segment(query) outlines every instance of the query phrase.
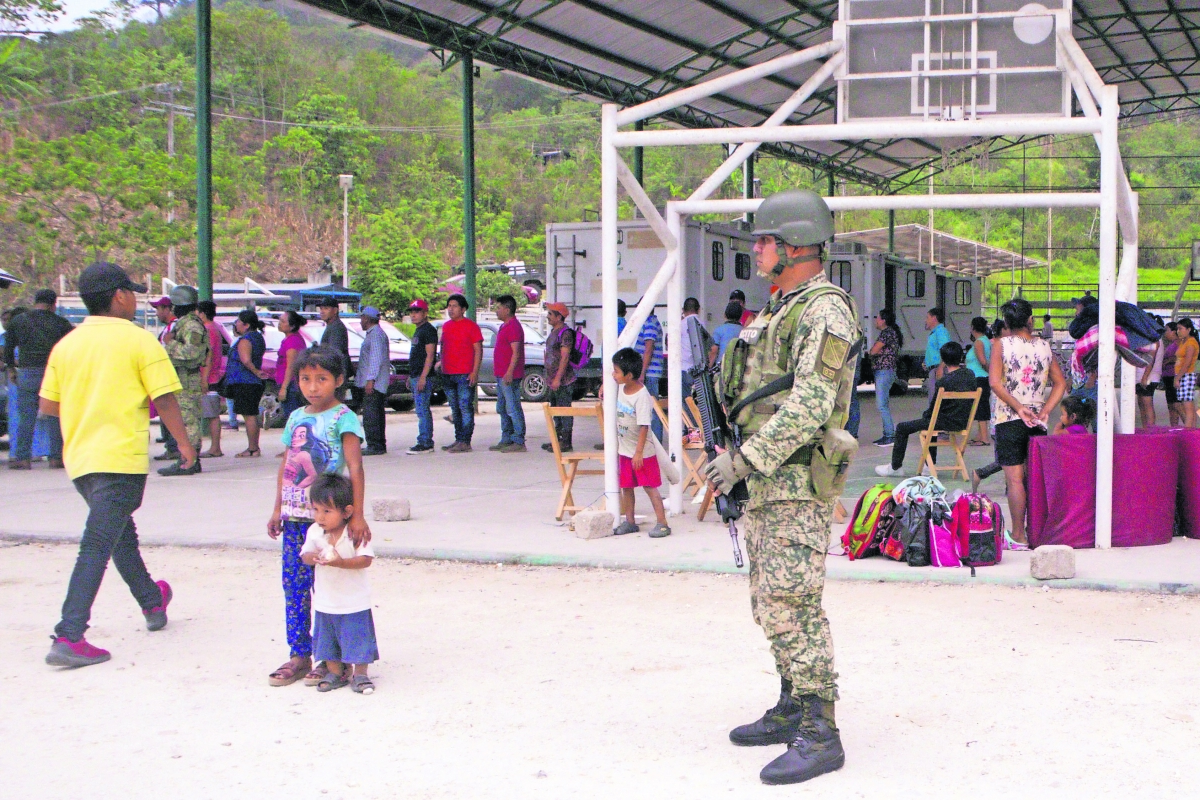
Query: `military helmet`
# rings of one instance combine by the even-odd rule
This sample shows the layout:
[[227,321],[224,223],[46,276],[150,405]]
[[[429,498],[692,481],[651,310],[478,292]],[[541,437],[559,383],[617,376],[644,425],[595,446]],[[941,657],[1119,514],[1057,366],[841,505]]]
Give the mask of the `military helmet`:
[[198,304],[199,300],[199,296],[197,291],[194,287],[183,285],[178,285],[171,289],[169,296],[170,301],[173,306],[190,306]]
[[755,213],[754,237],[772,235],[795,247],[821,244],[833,238],[835,233],[831,212],[823,198],[815,192],[805,189],[794,189],[777,193],[765,198]]

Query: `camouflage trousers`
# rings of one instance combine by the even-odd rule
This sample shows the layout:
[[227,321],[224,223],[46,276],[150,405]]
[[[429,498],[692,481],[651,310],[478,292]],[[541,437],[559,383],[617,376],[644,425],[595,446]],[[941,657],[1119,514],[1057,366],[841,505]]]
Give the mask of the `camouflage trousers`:
[[[836,701],[837,693],[833,646],[829,623],[822,606],[826,552],[834,503],[807,500],[768,503],[746,512],[745,536],[748,559],[752,610],[755,622],[764,630],[780,675],[791,683],[793,697],[816,695],[827,701]],[[826,545],[817,549],[802,542],[824,541]]]
[[202,424],[201,401],[208,388],[198,372],[189,372],[181,369],[177,371],[182,387],[181,391],[177,394],[178,402],[189,441],[195,446],[200,446],[202,433]]

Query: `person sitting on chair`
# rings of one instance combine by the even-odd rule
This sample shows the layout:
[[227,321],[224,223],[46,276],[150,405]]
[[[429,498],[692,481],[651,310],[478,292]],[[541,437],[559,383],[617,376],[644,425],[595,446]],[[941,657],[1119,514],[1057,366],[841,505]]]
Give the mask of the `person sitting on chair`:
[[[962,368],[964,353],[960,343],[950,342],[940,347],[940,356],[945,369],[943,376],[937,382],[936,387],[949,393],[972,392],[977,388],[974,374],[969,370]],[[936,391],[921,419],[899,423],[895,428],[895,441],[890,465],[876,466],[875,473],[882,477],[901,477],[905,475],[902,468],[910,435],[928,429],[934,413],[937,398]],[[965,430],[972,421],[968,419],[972,409],[972,402],[968,400],[949,400],[943,402],[937,421],[937,430],[957,432]],[[930,456],[936,462],[936,447],[930,447]]]

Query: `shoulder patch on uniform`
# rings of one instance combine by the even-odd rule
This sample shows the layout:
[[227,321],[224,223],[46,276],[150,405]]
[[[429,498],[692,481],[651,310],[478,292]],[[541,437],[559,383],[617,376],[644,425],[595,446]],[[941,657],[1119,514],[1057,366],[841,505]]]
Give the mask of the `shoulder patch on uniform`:
[[824,377],[830,380],[836,380],[846,361],[850,346],[850,341],[828,331],[823,336],[817,360],[818,369]]

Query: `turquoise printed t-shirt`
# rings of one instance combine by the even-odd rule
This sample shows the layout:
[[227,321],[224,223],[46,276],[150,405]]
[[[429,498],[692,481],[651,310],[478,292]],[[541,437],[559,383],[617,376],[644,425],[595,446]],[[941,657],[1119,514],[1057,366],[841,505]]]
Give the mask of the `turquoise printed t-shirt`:
[[281,518],[314,520],[308,488],[320,474],[341,474],[345,467],[342,439],[344,433],[354,433],[361,441],[366,437],[358,416],[345,405],[339,404],[327,410],[313,415],[302,406],[290,415],[281,440],[286,448],[282,487]]
[[932,369],[942,363],[940,352],[941,347],[950,341],[950,336],[948,331],[944,324],[938,324],[929,334],[925,354],[925,364],[927,368]]

